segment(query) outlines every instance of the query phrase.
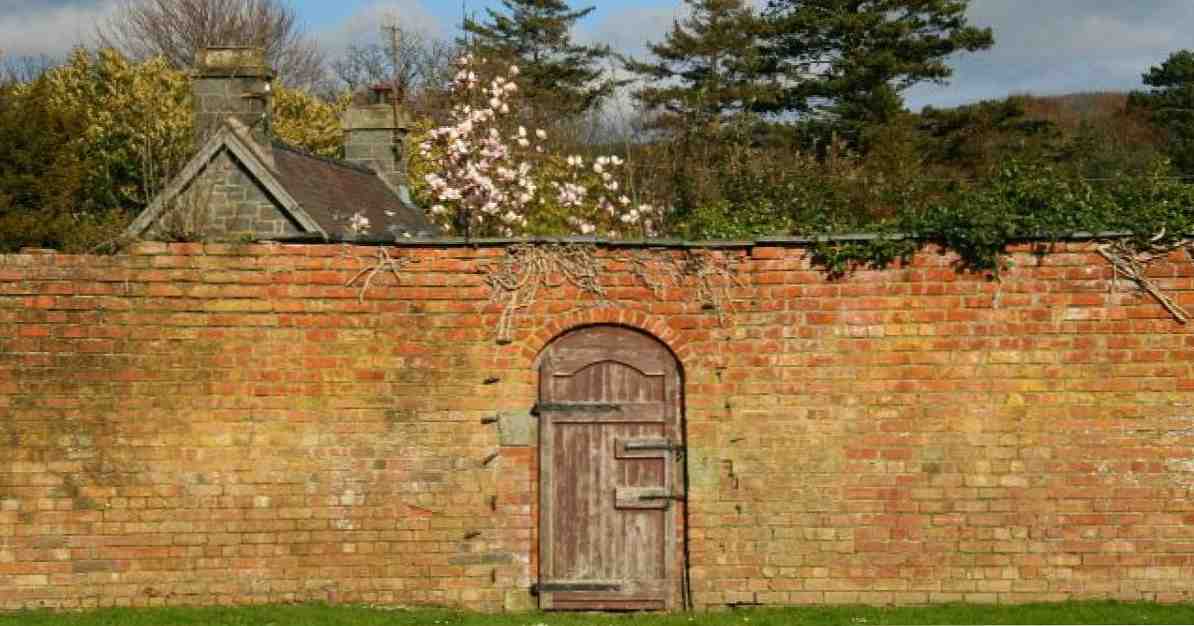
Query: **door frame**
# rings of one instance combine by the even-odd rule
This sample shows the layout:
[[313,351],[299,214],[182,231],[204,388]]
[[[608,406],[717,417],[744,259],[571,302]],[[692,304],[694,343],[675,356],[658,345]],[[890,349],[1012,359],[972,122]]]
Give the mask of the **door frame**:
[[[665,431],[671,431],[679,450],[649,451],[617,450],[616,458],[651,458],[661,455],[665,464],[665,474],[670,477],[672,495],[681,496],[679,500],[669,500],[665,515],[664,561],[663,566],[668,588],[664,598],[663,611],[690,608],[691,590],[689,579],[688,518],[688,464],[683,365],[671,347],[654,335],[639,328],[618,324],[587,324],[562,331],[548,342],[535,360],[537,403],[535,413],[539,420],[537,443],[537,487],[538,491],[536,520],[537,580],[541,582],[550,578],[551,557],[549,549],[553,533],[550,512],[554,510],[550,499],[554,489],[552,423],[544,413],[552,412],[550,406],[545,405],[544,384],[553,348],[566,338],[575,334],[605,328],[619,329],[640,335],[655,344],[670,360],[672,372],[665,384],[672,415],[665,417]],[[537,583],[534,588],[542,610],[639,610],[632,606],[602,607],[597,600],[592,607],[571,606],[560,608],[554,607],[555,591],[541,590]],[[600,593],[601,589],[594,588],[593,593]]]

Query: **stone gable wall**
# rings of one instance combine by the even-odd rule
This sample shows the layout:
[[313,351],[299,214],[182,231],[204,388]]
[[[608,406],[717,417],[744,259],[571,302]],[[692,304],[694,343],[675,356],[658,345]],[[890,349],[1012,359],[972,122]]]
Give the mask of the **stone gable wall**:
[[[501,247],[409,247],[390,254],[412,257],[399,276],[378,273],[367,292],[347,282],[377,259],[377,249],[340,246],[142,244],[126,256],[0,256],[0,608],[241,603],[318,600],[501,610],[531,607],[536,568],[536,448],[483,418],[524,416],[536,398],[535,356],[560,331],[592,323],[622,324],[648,331],[669,345],[683,364],[690,482],[689,543],[693,602],[700,609],[728,604],[1009,602],[1096,598],[1194,601],[1194,335],[1148,297],[1112,279],[1111,269],[1087,244],[1060,245],[1042,256],[1021,248],[999,281],[955,270],[953,257],[928,249],[908,265],[828,280],[799,248],[758,247],[714,252],[736,261],[725,325],[693,285],[651,291],[640,282],[624,249],[601,250],[607,307],[569,286],[544,290],[515,325],[510,344],[494,341],[501,308],[491,302],[484,276],[507,252]],[[1152,267],[1158,284],[1186,306],[1194,306],[1194,264],[1177,255]]]
[[226,240],[242,237],[249,239],[277,237],[300,234],[302,229],[280,209],[276,201],[257,180],[258,179],[225,148],[216,155],[190,186],[148,230],[149,238],[184,240],[194,238]]

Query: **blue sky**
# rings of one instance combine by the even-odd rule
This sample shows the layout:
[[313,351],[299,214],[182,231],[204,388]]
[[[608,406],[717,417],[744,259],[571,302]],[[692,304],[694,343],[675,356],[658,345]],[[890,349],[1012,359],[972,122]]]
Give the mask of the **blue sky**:
[[[907,94],[913,109],[926,105],[946,106],[1015,93],[1049,94],[1139,88],[1141,74],[1177,49],[1194,47],[1194,0],[972,0],[968,14],[973,24],[994,27],[997,45],[991,50],[950,60],[957,73],[948,86],[918,86]],[[450,36],[460,17],[460,0],[292,0],[313,34],[332,56],[350,43],[375,38],[381,14],[394,13],[406,24],[440,36]],[[109,14],[116,0],[0,0],[0,51],[10,55],[60,55],[77,43],[90,41],[96,25]],[[644,42],[659,39],[682,10],[682,0],[588,0],[598,11],[582,24],[577,35],[583,40],[605,42],[622,51],[641,54]],[[471,11],[498,4],[496,0],[467,0]]]
[[[334,2],[323,0],[298,0],[293,3],[306,17],[312,25],[333,25],[349,18],[355,13],[364,9],[370,2],[363,0],[345,0]],[[461,2],[457,0],[429,0],[423,4],[429,12],[445,24],[454,24],[459,22],[462,8]],[[598,3],[600,11],[620,11],[634,7],[666,7],[679,4],[665,0],[603,0]],[[480,13],[486,7],[500,8],[500,2],[488,2],[481,0],[466,0],[468,10]],[[595,20],[600,16],[594,15]]]

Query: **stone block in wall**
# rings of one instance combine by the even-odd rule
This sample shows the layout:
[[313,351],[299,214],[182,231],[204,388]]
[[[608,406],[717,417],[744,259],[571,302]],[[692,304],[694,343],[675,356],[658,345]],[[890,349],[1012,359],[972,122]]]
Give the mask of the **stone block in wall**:
[[500,445],[504,447],[528,447],[536,444],[538,436],[538,419],[528,411],[506,411],[499,414],[498,428]]

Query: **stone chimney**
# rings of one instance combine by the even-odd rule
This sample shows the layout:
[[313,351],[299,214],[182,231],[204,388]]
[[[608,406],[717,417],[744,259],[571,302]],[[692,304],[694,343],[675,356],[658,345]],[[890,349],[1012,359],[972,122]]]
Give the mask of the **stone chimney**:
[[263,48],[223,46],[203,48],[197,55],[193,87],[195,140],[201,146],[230,117],[234,118],[252,131],[253,137],[264,144],[270,134],[269,101],[274,72],[265,62],[265,54]]
[[342,115],[342,126],[345,133],[345,160],[368,167],[379,173],[396,192],[405,193],[407,183],[405,156],[403,152],[403,141],[409,129],[409,122],[405,113],[393,105],[393,89],[388,86],[375,86],[367,94],[357,95],[351,107]]

